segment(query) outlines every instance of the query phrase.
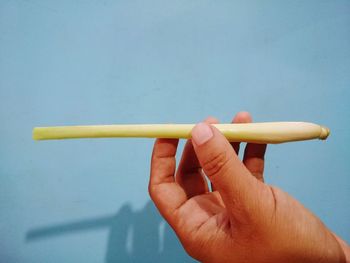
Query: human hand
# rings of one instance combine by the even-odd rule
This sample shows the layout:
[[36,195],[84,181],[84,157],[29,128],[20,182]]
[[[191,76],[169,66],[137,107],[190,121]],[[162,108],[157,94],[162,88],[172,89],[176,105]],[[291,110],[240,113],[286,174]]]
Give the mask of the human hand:
[[[196,125],[192,131],[192,140],[187,141],[177,172],[175,157],[178,139],[157,139],[153,148],[149,189],[150,195],[160,212],[174,230],[188,254],[203,262],[321,262],[345,262],[344,252],[334,236],[320,220],[291,196],[276,187],[265,184],[263,178],[265,145],[253,144],[247,144],[242,163],[238,157],[239,143],[230,144],[222,134],[214,127],[207,124],[218,122],[210,117],[206,122]],[[251,116],[247,113],[238,113],[233,122],[251,122]],[[213,185],[213,192],[209,191],[205,174]]]

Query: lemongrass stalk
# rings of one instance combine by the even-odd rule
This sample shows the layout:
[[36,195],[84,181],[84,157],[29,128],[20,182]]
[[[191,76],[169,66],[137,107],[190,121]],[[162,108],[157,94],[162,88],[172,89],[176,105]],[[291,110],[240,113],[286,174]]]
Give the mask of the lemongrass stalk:
[[[89,138],[103,138],[126,137],[161,138],[180,138],[187,139],[191,138],[191,131],[195,124],[133,124],[131,125],[102,125],[80,126],[37,127],[33,129],[33,139],[38,140],[66,139]],[[272,144],[313,139],[326,139],[330,132],[328,128],[316,124],[303,122],[267,122],[263,123],[222,124],[213,124],[230,142],[241,142],[264,143]]]

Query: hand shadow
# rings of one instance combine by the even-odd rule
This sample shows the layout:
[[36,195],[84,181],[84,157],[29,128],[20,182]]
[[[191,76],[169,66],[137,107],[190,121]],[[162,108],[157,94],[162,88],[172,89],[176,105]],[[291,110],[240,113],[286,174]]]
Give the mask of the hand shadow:
[[186,254],[173,231],[163,220],[154,206],[152,202],[148,201],[144,208],[139,211],[132,211],[130,205],[126,204],[121,207],[117,214],[110,216],[81,220],[82,221],[67,223],[51,226],[37,228],[29,230],[26,234],[26,242],[32,242],[61,235],[72,234],[78,234],[83,231],[88,231],[98,229],[109,229],[107,248],[105,258],[105,263],[120,262],[196,262]]

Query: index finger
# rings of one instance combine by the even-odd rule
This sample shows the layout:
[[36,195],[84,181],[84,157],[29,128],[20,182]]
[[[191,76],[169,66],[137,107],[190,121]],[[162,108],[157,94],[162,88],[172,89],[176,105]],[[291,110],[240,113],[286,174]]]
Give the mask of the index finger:
[[157,139],[155,142],[152,155],[151,166],[151,172],[149,184],[149,192],[152,199],[163,217],[172,225],[174,221],[174,214],[179,207],[187,201],[187,197],[184,190],[175,180],[174,176],[176,168],[176,162],[175,157],[178,143],[178,139]]

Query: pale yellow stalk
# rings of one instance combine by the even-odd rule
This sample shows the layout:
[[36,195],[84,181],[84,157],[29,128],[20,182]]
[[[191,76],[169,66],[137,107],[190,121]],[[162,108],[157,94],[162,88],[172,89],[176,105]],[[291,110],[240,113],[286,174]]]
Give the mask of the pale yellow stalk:
[[[181,138],[186,139],[191,138],[191,131],[195,124],[134,124],[132,125],[102,125],[80,126],[37,127],[33,129],[33,139],[40,140],[84,138],[140,137],[149,138]],[[215,127],[219,129],[228,140],[232,142],[243,142],[266,143],[272,144],[313,139],[326,139],[329,134],[329,129],[325,127],[316,124],[303,122],[266,122],[264,123],[225,124],[214,124]]]

